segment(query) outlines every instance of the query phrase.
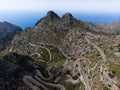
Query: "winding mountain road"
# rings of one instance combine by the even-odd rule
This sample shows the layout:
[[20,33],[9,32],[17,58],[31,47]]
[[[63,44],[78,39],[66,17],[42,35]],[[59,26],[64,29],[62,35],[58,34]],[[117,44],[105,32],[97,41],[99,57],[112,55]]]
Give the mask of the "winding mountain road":
[[53,78],[53,76],[50,71],[50,68],[48,71],[49,77],[48,78],[44,77],[40,71],[38,70],[36,70],[36,74],[44,80],[49,80]]
[[[64,57],[69,58],[63,51],[60,47],[54,44],[52,44],[46,43],[48,44],[44,44],[47,45],[52,46],[57,48],[64,56]],[[38,43],[35,45],[42,45],[44,43]]]
[[100,78],[101,82],[103,79],[103,75],[101,75],[101,72],[103,72],[104,61],[105,63],[107,59],[105,53],[104,54],[103,50],[93,43],[86,37],[85,36],[85,40],[90,44],[93,45],[94,49],[95,47],[101,55],[102,59],[100,67]]
[[71,77],[73,76],[67,75],[65,76],[70,79],[65,80],[65,82],[69,82],[70,83],[75,84],[79,83],[80,79],[79,78],[75,80]]
[[36,52],[34,53],[33,53],[29,56],[37,55],[38,57],[36,58],[40,58],[41,57],[40,53]]
[[[74,64],[74,67],[77,68],[79,75],[79,79],[75,80],[70,77],[68,77],[70,78],[66,80],[66,82],[77,83],[78,83],[80,78],[81,82],[85,85],[85,90],[91,90],[89,83],[88,77],[87,77],[82,69],[80,63],[80,59],[82,58],[77,58]],[[64,86],[63,86],[59,84],[49,83],[42,80],[48,80],[52,79],[53,76],[52,75],[50,72],[50,70],[48,70],[49,77],[47,78],[46,78],[42,75],[40,71],[37,70],[36,73],[37,71],[37,75],[35,77],[38,81],[46,85],[47,85],[58,88],[61,90],[65,90]],[[107,61],[106,60],[106,56],[105,53],[100,49],[102,48],[100,48],[89,40],[86,36],[85,39],[89,44],[93,45],[93,47],[97,49],[101,55],[103,62]],[[40,44],[29,43],[31,46],[36,47],[34,46],[46,49],[49,53],[50,59],[51,61],[51,53],[49,49],[45,47],[40,45]],[[33,79],[29,77],[30,80],[33,80],[34,84],[35,82],[38,86],[38,83],[36,83],[36,81],[34,81]],[[29,83],[26,82],[30,87],[31,83]],[[42,88],[44,88],[46,90],[48,89],[42,86]],[[58,49],[61,51],[62,51],[60,48]],[[64,56],[66,55],[62,52]],[[56,47],[55,44],[54,46]],[[33,88],[32,86],[31,88]]]
[[[25,76],[23,77],[23,80],[25,84],[30,87],[32,90],[43,90],[44,89],[44,90],[50,90],[46,87],[44,85],[51,86],[51,87],[55,87],[61,90],[65,90],[64,86],[60,84],[49,83],[50,82],[44,81],[44,80],[50,80],[52,77],[51,75],[50,78],[45,78],[41,73],[40,71],[37,70],[36,72],[38,73],[35,75],[35,79],[30,76]],[[40,89],[41,87],[42,89]],[[41,78],[43,78],[41,79]],[[42,80],[42,79],[44,79]],[[43,84],[45,84],[43,85]]]
[[85,86],[85,90],[91,90],[89,83],[89,81],[87,77],[83,71],[80,64],[80,59],[81,59],[83,58],[80,58],[76,59],[76,60],[74,64],[74,67],[77,68],[78,71],[80,75],[79,77],[81,81]]
[[55,87],[61,90],[65,90],[64,86],[59,84],[50,83],[46,82],[41,79],[36,75],[35,78],[39,81],[46,85],[53,87]]
[[107,61],[106,60],[106,56],[102,49],[100,48],[89,40],[86,36],[85,39],[89,44],[94,45],[92,46],[98,50],[102,57],[103,62]]
[[[44,86],[44,85],[37,81],[33,78],[30,76],[24,76],[23,79],[24,83],[28,86],[33,90],[43,90],[43,89],[46,90],[50,90]],[[42,89],[39,88],[41,87]]]
[[50,62],[52,60],[52,56],[50,50],[47,48],[39,44],[36,44],[29,42],[29,45],[35,47],[39,47],[44,49],[48,51],[50,59]]

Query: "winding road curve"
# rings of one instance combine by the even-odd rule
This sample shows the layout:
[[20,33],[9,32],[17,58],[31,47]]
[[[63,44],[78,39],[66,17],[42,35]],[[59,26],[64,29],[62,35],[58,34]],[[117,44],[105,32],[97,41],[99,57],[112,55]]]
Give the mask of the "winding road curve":
[[73,76],[67,75],[65,76],[70,79],[65,80],[65,82],[69,82],[70,83],[75,84],[79,83],[80,79],[79,78],[75,80],[71,77]]
[[49,49],[45,47],[40,45],[41,44],[36,44],[29,42],[29,45],[35,47],[39,47],[44,49],[48,51],[50,59],[50,62],[52,60],[52,56],[50,50]]
[[[46,45],[53,46],[57,48],[64,56],[64,57],[69,58],[63,51],[60,47],[54,44],[50,44],[48,43],[44,45]],[[42,45],[44,43],[38,43],[35,45]]]
[[33,53],[29,56],[37,55],[38,57],[36,58],[40,58],[41,57],[40,53],[36,52],[34,53]]
[[[89,81],[87,77],[83,71],[81,67],[79,62],[81,58],[78,58],[75,62],[75,64],[74,65],[78,67],[78,70],[80,74],[79,78],[80,78],[82,82],[85,86],[85,90],[91,90],[89,83]],[[86,36],[85,39],[88,43],[89,44],[90,44],[100,52],[102,59],[103,63],[104,62],[106,61],[106,57],[105,53],[100,49],[102,48],[100,48],[89,40]],[[101,66],[100,70],[102,70],[102,63]]]
[[[36,70],[36,72],[35,79],[30,76],[24,76],[23,79],[24,83],[30,87],[31,89],[36,90],[42,90],[38,88],[40,88],[40,87],[45,90],[50,90],[43,85],[45,85],[52,86],[50,87],[55,87],[61,90],[65,90],[64,86],[60,84],[56,84],[47,82],[48,81],[50,81],[53,77],[52,73],[50,72],[50,68],[48,68],[48,72],[49,76],[48,78],[44,77],[40,71],[38,70]],[[47,48],[43,46],[41,45],[43,44],[36,44],[29,42],[29,45],[35,47],[39,47],[44,49],[48,51],[50,58],[50,62],[52,60],[52,56],[50,50]],[[63,49],[61,49],[57,47],[63,54],[65,57],[66,57],[62,50]],[[51,46],[55,46],[55,47],[57,46],[53,45]]]
[[[52,75],[50,72],[50,70],[48,70],[49,77],[47,78],[44,77],[39,70],[35,71],[37,72],[37,75],[34,77],[38,80],[36,83],[36,80],[30,77],[28,77],[28,76],[23,78],[24,82],[34,90],[36,90],[34,88],[36,87],[32,86],[30,82],[28,82],[28,80],[32,82],[33,84],[34,82],[37,86],[41,86],[44,90],[49,90],[45,87],[43,86],[45,85],[40,84],[42,83],[49,86],[55,87],[60,89],[61,90],[65,90],[64,86],[63,86],[59,84],[49,83],[42,80],[48,80],[52,79],[53,76]],[[73,83],[77,83],[79,81],[80,78],[81,82],[85,85],[85,90],[91,90],[89,83],[89,81],[87,77],[82,69],[80,63],[80,59],[82,58],[78,58],[78,60],[77,58],[74,64],[74,67],[77,68],[77,69],[79,73],[80,74],[79,79],[75,80],[74,80],[71,78],[70,78],[65,81]],[[96,48],[100,53],[102,57],[103,62],[107,61],[106,60],[106,55],[105,54],[98,46],[91,42],[90,41],[86,36],[85,39],[89,44],[90,44],[94,46],[94,48]],[[51,59],[51,53],[49,49],[40,45],[41,44],[37,44],[29,43],[31,46],[35,46],[46,49],[49,53],[50,57],[50,61]],[[60,48],[58,49],[61,51],[62,51]],[[62,52],[64,56],[66,55]],[[38,81],[41,82],[41,83],[38,83]]]
[[58,88],[61,90],[65,90],[64,86],[59,84],[49,83],[42,80],[36,75],[35,78],[39,81],[46,85]]
[[80,58],[76,59],[76,60],[74,64],[74,68],[75,66],[77,68],[80,75],[79,77],[81,81],[85,86],[85,90],[91,90],[89,83],[89,81],[87,77],[83,71],[80,64],[80,59],[84,59],[83,58]]
[[100,53],[102,57],[103,62],[107,61],[106,60],[106,56],[104,52],[103,52],[101,48],[100,48],[89,40],[86,36],[85,39],[89,44],[90,44],[94,46],[94,48],[96,48]]
[[[54,83],[50,83],[46,81],[50,81],[53,77],[52,73],[50,71],[51,68],[49,68],[48,73],[49,74],[49,77],[47,78],[43,76],[42,73],[39,70],[36,70],[36,75],[35,75],[35,79],[30,76],[25,76],[23,78],[24,83],[32,89],[32,90],[43,90],[44,89],[44,90],[50,90],[46,87],[44,85],[51,86],[51,87],[55,87],[61,90],[65,90],[64,86],[60,84],[54,84]],[[43,89],[40,89],[40,87]],[[43,84],[45,84],[43,85]]]
[[[37,81],[33,78],[30,76],[24,76],[23,79],[24,83],[28,86],[33,90],[40,90],[44,89],[45,90],[50,90],[44,86],[44,85]],[[40,89],[41,86],[42,89]]]
[[36,70],[36,74],[44,80],[49,80],[53,78],[53,76],[50,71],[50,68],[48,71],[49,77],[48,78],[44,77],[40,71],[38,70]]
[[103,72],[103,68],[104,62],[106,62],[107,59],[105,54],[102,50],[101,48],[100,48],[89,40],[86,36],[85,39],[89,44],[90,44],[94,46],[94,48],[96,48],[99,52],[101,54],[102,60],[100,67],[100,79],[102,82],[103,79],[103,75],[102,77],[101,72]]

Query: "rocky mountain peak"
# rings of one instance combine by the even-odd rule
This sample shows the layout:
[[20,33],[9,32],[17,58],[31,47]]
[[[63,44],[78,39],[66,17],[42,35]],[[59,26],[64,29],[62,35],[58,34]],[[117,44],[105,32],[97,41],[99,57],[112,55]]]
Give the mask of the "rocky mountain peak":
[[48,11],[46,16],[41,19],[35,24],[35,28],[33,29],[38,30],[39,30],[43,29],[41,30],[50,29],[49,31],[52,30],[68,30],[75,26],[77,26],[80,22],[80,21],[73,17],[74,16],[70,13],[69,12],[64,14],[62,17],[59,17],[56,13],[52,11]]
[[66,13],[62,16],[61,20],[62,18],[62,24],[66,27],[63,27],[69,29],[72,28],[74,26],[78,25],[80,23],[76,18],[75,19],[71,13]]
[[67,13],[63,15],[62,18],[73,18],[73,15],[71,13]]
[[60,20],[60,18],[56,13],[52,11],[48,11],[46,16],[40,19],[35,25],[39,25],[39,26],[43,25],[41,26],[45,25],[49,24],[48,25],[54,22],[55,20],[56,22],[59,18]]
[[52,11],[48,11],[47,13],[47,17],[53,17],[51,18],[57,17],[55,18],[60,18],[56,13]]

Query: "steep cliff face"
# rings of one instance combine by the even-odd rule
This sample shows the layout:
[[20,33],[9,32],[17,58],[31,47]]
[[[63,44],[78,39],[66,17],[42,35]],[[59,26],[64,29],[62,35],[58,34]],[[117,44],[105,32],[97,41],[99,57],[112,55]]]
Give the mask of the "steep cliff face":
[[15,35],[18,33],[19,33],[23,30],[21,28],[15,25],[11,24],[7,22],[0,22],[0,51],[4,50],[10,43],[14,36]]

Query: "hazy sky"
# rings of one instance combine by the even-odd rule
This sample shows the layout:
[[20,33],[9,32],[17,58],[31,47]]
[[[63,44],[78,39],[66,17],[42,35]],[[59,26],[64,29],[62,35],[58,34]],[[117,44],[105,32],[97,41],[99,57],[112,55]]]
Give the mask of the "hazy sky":
[[77,11],[92,12],[97,12],[102,13],[100,12],[113,13],[120,13],[120,0],[0,0],[0,12],[3,11],[1,12],[10,11],[43,11],[47,10],[47,11],[51,10],[55,10],[70,11]]
[[75,17],[81,20],[94,23],[108,23],[116,21],[120,21],[120,0],[0,0],[0,22],[7,21],[14,24],[21,26],[23,28],[27,27],[28,26],[32,27],[41,17],[45,16],[46,12],[51,10],[55,11],[58,15],[62,16],[64,13],[68,12],[72,13]]

